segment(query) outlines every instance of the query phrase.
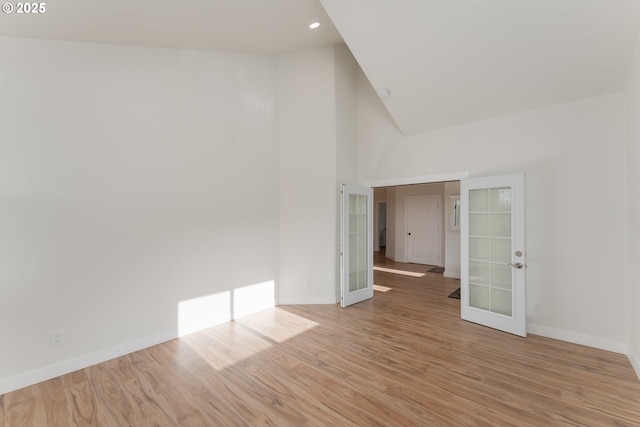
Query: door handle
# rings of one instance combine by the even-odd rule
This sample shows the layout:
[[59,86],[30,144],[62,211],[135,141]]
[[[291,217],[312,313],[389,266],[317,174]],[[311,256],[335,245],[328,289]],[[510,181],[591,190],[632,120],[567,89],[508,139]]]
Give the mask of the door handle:
[[509,263],[510,266],[511,264],[511,266],[516,268],[517,269],[521,269],[525,266],[521,263],[517,263],[513,264],[514,263]]
[[406,234],[410,236],[412,234],[410,232]]

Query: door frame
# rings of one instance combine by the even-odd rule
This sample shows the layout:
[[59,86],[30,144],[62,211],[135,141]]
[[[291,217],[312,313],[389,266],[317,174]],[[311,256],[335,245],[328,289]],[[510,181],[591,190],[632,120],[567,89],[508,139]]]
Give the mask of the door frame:
[[[460,181],[470,176],[470,171],[464,171],[449,172],[445,173],[417,176],[415,176],[369,181],[364,181],[362,185],[373,189],[378,188],[401,186],[406,185],[421,184],[442,183],[452,181]],[[443,254],[441,249],[441,259]]]
[[[454,172],[417,176],[369,181],[364,181],[361,185],[365,187],[369,187],[373,189],[377,188],[398,186],[407,185],[419,184],[442,183],[450,181],[460,181],[470,176],[469,171],[459,171]],[[368,232],[373,233],[374,229],[370,229]],[[338,301],[340,300],[340,293],[337,297]],[[342,212],[339,216],[342,217]]]
[[381,187],[389,187],[406,185],[419,184],[440,183],[450,181],[458,181],[469,177],[470,175],[469,171],[460,171],[455,172],[418,176],[368,181],[364,182],[363,185],[374,188]]

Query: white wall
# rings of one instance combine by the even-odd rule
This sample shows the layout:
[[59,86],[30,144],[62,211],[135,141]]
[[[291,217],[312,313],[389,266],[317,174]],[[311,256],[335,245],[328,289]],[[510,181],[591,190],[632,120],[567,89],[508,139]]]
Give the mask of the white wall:
[[336,208],[334,215],[335,221],[336,245],[334,249],[335,267],[335,279],[334,284],[336,296],[340,295],[340,282],[341,278],[339,244],[341,237],[341,229],[339,219],[341,215],[341,198],[339,190],[342,184],[355,185],[357,180],[356,109],[356,96],[358,65],[346,45],[333,45],[334,52],[335,100],[336,134],[336,166],[335,189]]
[[333,46],[283,55],[278,58],[278,68],[279,196],[279,276],[280,280],[278,300],[280,304],[303,303],[336,303],[339,274],[338,245],[339,182],[355,180],[355,93],[356,69],[355,62],[345,47]]
[[385,256],[393,260],[396,260],[396,237],[397,231],[397,220],[396,209],[397,199],[396,195],[397,191],[397,187],[389,187],[386,192],[387,206],[387,228],[386,239],[387,237]]
[[[0,353],[0,393],[176,336],[180,328],[178,305],[207,295],[198,306],[209,308],[204,323],[230,318],[230,292],[246,286],[266,282],[272,287],[277,273],[277,197],[276,61],[273,57],[0,38],[0,265],[0,335],[4,341]],[[58,347],[49,347],[49,332],[64,331],[65,343]],[[206,305],[213,301],[222,302],[218,312]]]
[[627,300],[628,322],[628,335],[629,357],[639,377],[640,377],[640,265],[638,261],[640,257],[640,169],[638,165],[640,165],[640,37],[636,49],[633,63],[630,69],[627,91],[627,196],[628,203],[627,208],[627,238],[628,260],[627,264],[628,284]]
[[[382,187],[373,189],[374,194],[373,213],[373,225],[374,229],[373,234],[374,247],[374,251],[380,251],[380,232],[382,224],[381,224],[379,212],[380,207],[381,203],[386,205],[387,201],[386,195],[387,191],[386,187]],[[386,228],[387,217],[386,216],[386,207],[385,209],[384,228]]]
[[444,277],[461,278],[461,256],[460,233],[459,229],[451,231],[451,221],[453,214],[450,204],[450,196],[460,196],[460,181],[444,182],[445,223],[445,258],[444,262],[445,266]]
[[530,332],[563,338],[617,351],[625,351],[627,321],[626,284],[626,247],[625,100],[622,92],[408,137],[404,136],[397,130],[377,95],[362,73],[359,78],[358,107],[358,180],[364,182],[469,170],[471,177],[522,171],[526,174],[527,288],[527,307]]

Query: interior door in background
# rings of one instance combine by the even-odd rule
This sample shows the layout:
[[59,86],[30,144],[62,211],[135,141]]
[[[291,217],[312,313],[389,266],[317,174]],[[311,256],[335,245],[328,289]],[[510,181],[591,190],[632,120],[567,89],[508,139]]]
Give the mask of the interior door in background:
[[407,262],[414,263],[432,265],[441,265],[441,206],[440,196],[406,196],[405,201],[407,244]]

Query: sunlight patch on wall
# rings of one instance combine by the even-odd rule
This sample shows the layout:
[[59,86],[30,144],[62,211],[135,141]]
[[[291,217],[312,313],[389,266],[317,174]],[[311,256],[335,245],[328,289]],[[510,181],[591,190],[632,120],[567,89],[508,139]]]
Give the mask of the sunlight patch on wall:
[[246,286],[239,288],[233,290],[233,317],[235,319],[267,309],[275,306],[275,285],[274,280]]
[[425,273],[414,272],[402,270],[393,269],[381,267],[374,266],[372,270],[391,273],[404,275],[414,277],[421,277],[425,276]]
[[182,301],[178,303],[178,336],[182,336],[206,329],[234,319],[252,314],[275,306],[275,284],[274,280],[245,286],[195,298]]
[[231,320],[232,316],[231,309],[231,291],[225,291],[217,293],[182,301],[178,305],[178,336],[182,336],[208,328]]

